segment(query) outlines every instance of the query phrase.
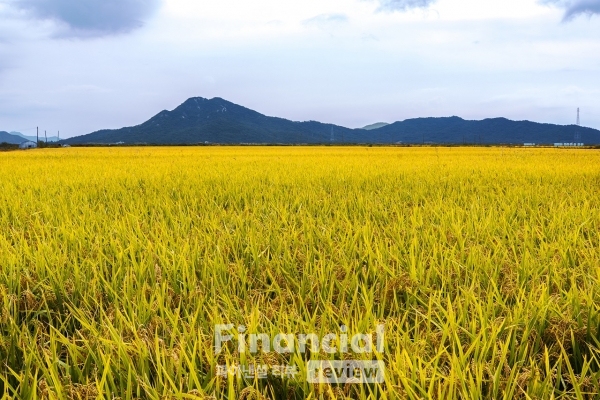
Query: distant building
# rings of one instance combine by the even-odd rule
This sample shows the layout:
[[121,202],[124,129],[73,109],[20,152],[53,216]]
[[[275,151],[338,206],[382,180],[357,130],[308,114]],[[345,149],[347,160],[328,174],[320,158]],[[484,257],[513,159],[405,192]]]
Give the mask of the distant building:
[[28,149],[37,148],[37,144],[35,142],[31,141],[26,141],[19,144],[19,148],[22,149]]
[[583,147],[584,145],[584,143],[554,143],[554,146],[557,147]]
[[534,143],[524,143],[524,146],[527,147],[536,146],[536,144]]

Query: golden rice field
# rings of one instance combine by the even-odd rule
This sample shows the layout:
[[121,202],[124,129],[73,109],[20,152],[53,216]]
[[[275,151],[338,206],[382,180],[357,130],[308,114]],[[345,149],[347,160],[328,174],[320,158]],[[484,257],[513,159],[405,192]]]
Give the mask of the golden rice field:
[[[0,390],[5,398],[34,399],[499,399],[600,399],[600,154],[599,150],[494,148],[174,147],[170,148],[69,148],[0,153]],[[343,324],[350,334],[373,334],[378,324],[385,325],[384,350],[358,354],[331,354],[323,350],[243,353],[230,341],[219,355],[214,347],[215,324],[247,325],[247,333],[267,333],[272,338],[279,333],[339,333]],[[341,360],[351,357],[385,362],[385,382],[364,384],[316,384],[305,381],[309,359]],[[285,365],[298,369],[295,378],[270,372],[264,378],[219,374],[219,365],[244,365]]]

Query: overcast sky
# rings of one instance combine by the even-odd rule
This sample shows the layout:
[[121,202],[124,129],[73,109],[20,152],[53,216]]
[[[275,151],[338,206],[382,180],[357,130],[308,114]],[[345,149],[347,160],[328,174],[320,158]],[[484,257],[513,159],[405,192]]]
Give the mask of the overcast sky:
[[174,108],[191,96],[220,97],[266,114],[297,120],[316,120],[355,128],[379,121],[391,122],[416,117],[456,115],[470,120],[497,116],[561,124],[575,123],[577,107],[581,107],[582,125],[600,129],[600,0],[166,0],[0,0],[0,130],[35,134],[35,127],[68,137],[103,129],[140,124],[162,110]]

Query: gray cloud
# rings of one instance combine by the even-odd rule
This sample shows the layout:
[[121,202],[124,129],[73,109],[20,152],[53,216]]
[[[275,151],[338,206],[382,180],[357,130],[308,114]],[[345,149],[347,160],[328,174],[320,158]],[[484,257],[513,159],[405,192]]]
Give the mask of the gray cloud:
[[432,4],[438,0],[378,0],[381,4],[381,9],[388,11],[405,11],[409,9],[416,8],[425,8]]
[[26,11],[36,18],[57,20],[68,27],[67,35],[82,36],[101,36],[128,32],[142,26],[145,19],[151,15],[157,8],[162,0],[15,0],[11,3],[18,8]]
[[600,0],[541,0],[542,3],[554,5],[565,9],[564,20],[570,20],[579,15],[585,14],[590,15],[596,14],[600,14]]
[[581,1],[577,2],[567,9],[565,15],[565,19],[570,19],[578,15],[583,14],[600,14],[600,0],[588,0],[586,1]]

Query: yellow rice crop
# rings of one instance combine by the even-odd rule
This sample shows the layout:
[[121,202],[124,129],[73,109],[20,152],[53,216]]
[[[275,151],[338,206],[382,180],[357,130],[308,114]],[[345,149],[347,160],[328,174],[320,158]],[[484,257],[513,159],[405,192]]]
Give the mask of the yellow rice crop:
[[[367,399],[596,398],[600,382],[600,152],[596,150],[477,148],[402,148],[190,147],[186,148],[72,148],[0,153],[0,392],[6,397],[29,399],[169,399],[350,398]],[[242,324],[257,332],[338,332],[343,323],[352,332],[372,333],[378,323],[385,323],[385,352],[376,354],[386,365],[385,384],[313,385],[301,380],[270,376],[264,380],[216,376],[216,364],[249,361],[292,364],[305,373],[308,353],[239,355],[233,348],[218,356],[212,347],[215,323]]]

